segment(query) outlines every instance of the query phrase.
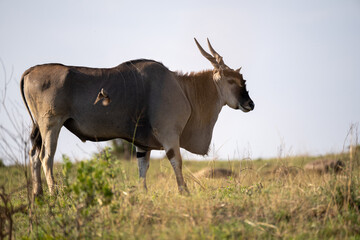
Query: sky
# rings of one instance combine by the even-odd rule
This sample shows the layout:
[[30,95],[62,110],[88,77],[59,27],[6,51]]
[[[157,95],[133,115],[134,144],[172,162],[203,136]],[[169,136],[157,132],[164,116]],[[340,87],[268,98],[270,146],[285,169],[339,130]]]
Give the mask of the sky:
[[[343,151],[345,139],[351,124],[359,124],[360,117],[360,0],[316,0],[290,1],[286,0],[224,1],[84,1],[63,0],[59,1],[38,1],[0,0],[0,59],[2,63],[0,70],[0,90],[4,89],[5,81],[11,80],[6,95],[19,109],[20,119],[30,127],[31,121],[22,102],[19,87],[19,80],[24,71],[33,65],[56,62],[70,65],[94,67],[113,67],[127,60],[147,58],[159,61],[173,71],[191,72],[211,69],[212,65],[200,54],[194,42],[195,36],[206,50],[206,37],[210,39],[213,46],[223,57],[226,64],[235,69],[241,66],[251,97],[255,103],[255,110],[247,114],[224,106],[214,129],[212,141],[207,159],[250,159],[300,155],[319,155]],[[83,143],[63,127],[60,136],[55,159],[59,160],[64,153],[75,159],[87,158],[108,143]],[[3,106],[0,106],[0,125],[12,128]],[[183,151],[183,159],[205,159]],[[154,152],[153,157],[163,156],[164,152]],[[5,154],[0,149],[0,158]]]

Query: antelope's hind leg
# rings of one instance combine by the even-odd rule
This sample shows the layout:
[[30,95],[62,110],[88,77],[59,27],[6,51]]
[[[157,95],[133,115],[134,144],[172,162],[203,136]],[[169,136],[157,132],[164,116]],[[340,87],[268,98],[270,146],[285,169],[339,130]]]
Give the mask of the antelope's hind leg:
[[39,158],[39,156],[40,150],[34,146],[33,147],[29,153],[30,163],[32,182],[32,188],[33,195],[34,197],[41,196],[43,193],[42,185],[41,180],[41,162]]
[[36,197],[42,195],[43,193],[42,185],[41,180],[41,162],[39,156],[42,144],[42,141],[40,133],[38,126],[34,124],[30,137],[32,145],[32,147],[30,151],[29,150],[30,167],[32,183],[32,187],[33,197]]
[[50,194],[53,195],[55,192],[55,187],[56,185],[54,180],[53,171],[54,156],[55,154],[60,130],[64,121],[52,120],[48,119],[45,124],[39,126],[40,128],[42,138],[43,136],[41,149],[40,154],[40,161],[41,159],[43,169],[46,179]]

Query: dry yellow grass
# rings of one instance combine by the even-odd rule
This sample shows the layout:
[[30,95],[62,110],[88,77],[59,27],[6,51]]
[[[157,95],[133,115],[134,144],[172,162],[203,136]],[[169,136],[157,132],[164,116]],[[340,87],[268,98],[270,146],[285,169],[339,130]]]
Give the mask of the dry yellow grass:
[[[340,239],[358,239],[360,232],[360,177],[359,156],[353,159],[353,168],[338,174],[329,173],[321,174],[304,171],[303,166],[314,158],[304,157],[297,157],[285,159],[223,162],[189,161],[184,162],[184,173],[191,195],[187,196],[179,195],[171,167],[167,160],[151,160],[148,176],[148,193],[138,186],[137,166],[135,161],[128,162],[120,161],[112,163],[111,173],[103,170],[109,177],[104,184],[109,184],[113,193],[111,200],[108,204],[103,204],[101,192],[95,192],[96,201],[87,208],[81,190],[79,195],[69,190],[61,173],[63,165],[58,164],[55,171],[58,179],[63,179],[59,184],[59,194],[57,198],[46,198],[36,202],[32,211],[32,232],[28,234],[29,215],[19,214],[14,216],[16,229],[15,236],[28,238],[65,239],[69,238],[98,239],[235,239],[247,238],[270,239],[274,238],[317,239],[335,238]],[[21,185],[22,176],[16,173],[19,169],[1,169],[0,184],[4,184],[9,189]],[[200,169],[223,168],[233,171],[236,175],[223,178],[195,178],[194,174]],[[77,175],[82,166],[74,165],[68,179],[70,185],[79,182]],[[26,189],[13,195],[14,204],[25,200]],[[83,170],[94,165],[84,163]],[[346,163],[348,155],[341,155]]]

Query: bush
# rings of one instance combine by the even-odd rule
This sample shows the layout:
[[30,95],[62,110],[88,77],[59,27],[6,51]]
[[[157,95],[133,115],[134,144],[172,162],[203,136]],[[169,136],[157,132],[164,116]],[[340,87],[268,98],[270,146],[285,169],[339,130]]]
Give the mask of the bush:
[[110,182],[115,176],[112,166],[113,164],[113,160],[107,148],[104,153],[100,155],[99,159],[94,158],[89,161],[82,161],[77,169],[77,173],[75,181],[71,183],[69,181],[70,171],[74,166],[66,156],[63,158],[64,162],[63,168],[65,191],[68,194],[73,196],[76,201],[85,205],[85,207],[94,206],[98,204],[101,205],[106,205],[110,203],[112,198],[113,194],[112,190],[110,186]]
[[135,156],[136,152],[136,149],[132,143],[126,141],[126,140],[119,139],[115,139],[111,141],[112,148],[111,153],[116,156],[116,157],[121,159],[130,160],[130,158]]
[[[36,208],[34,213],[39,216],[46,215],[51,219],[40,224],[41,228],[37,228],[34,232],[36,238],[41,238],[42,235],[52,238],[74,237],[79,238],[92,239],[96,234],[96,229],[101,229],[93,219],[98,219],[105,208],[112,203],[115,190],[112,186],[114,187],[115,177],[121,174],[121,168],[117,165],[121,163],[115,159],[110,155],[108,147],[97,156],[88,161],[83,161],[78,164],[72,163],[67,156],[63,156],[62,174],[63,176],[63,184],[56,197],[46,196],[36,199],[35,205]],[[56,229],[61,229],[61,231],[56,231]]]

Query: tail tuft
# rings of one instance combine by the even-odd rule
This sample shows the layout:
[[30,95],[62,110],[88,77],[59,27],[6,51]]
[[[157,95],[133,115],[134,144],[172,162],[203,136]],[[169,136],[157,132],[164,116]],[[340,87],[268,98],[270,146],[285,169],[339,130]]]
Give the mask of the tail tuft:
[[41,135],[39,129],[39,128],[36,123],[35,125],[34,123],[32,131],[30,136],[33,147],[33,149],[35,148],[40,151],[42,143],[42,140]]

